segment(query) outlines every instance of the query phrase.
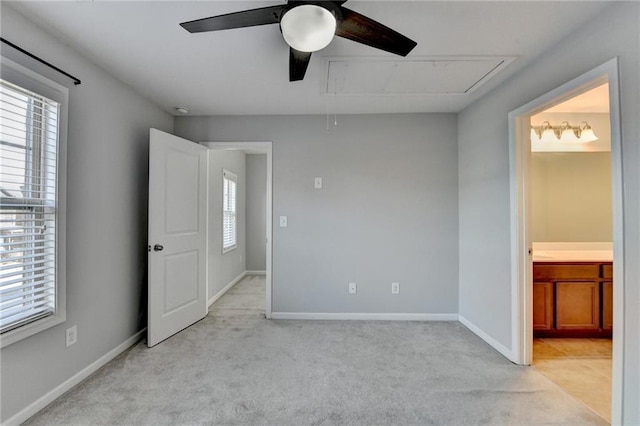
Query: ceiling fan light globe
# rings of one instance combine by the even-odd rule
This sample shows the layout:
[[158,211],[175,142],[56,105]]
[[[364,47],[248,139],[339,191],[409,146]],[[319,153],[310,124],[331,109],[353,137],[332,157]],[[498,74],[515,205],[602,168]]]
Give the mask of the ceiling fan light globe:
[[337,22],[333,14],[328,10],[320,6],[312,5],[302,5],[293,8],[286,12],[282,17],[280,21],[281,30],[286,43],[294,49],[303,52],[314,52],[322,49],[330,43],[335,34]]

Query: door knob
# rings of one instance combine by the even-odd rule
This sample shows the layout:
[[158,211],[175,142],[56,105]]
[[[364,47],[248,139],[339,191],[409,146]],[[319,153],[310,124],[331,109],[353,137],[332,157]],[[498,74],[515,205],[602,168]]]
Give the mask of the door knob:
[[159,244],[155,244],[153,248],[155,252],[156,251],[162,251],[164,247],[163,246]]

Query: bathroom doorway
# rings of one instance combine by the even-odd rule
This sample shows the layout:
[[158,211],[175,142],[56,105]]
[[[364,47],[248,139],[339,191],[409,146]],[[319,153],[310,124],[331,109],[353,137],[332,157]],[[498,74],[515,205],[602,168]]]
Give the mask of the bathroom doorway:
[[606,420],[611,423],[611,389],[613,302],[612,297],[613,225],[609,86],[607,82],[531,116],[531,146],[529,190],[531,205],[529,225],[533,265],[533,342],[532,365],[545,376]]
[[[534,327],[556,330],[555,338],[567,339],[569,344],[562,347],[562,340],[555,340],[556,346],[548,345],[540,350],[549,353],[571,352],[570,346],[578,346],[574,336],[566,335],[569,331],[581,332],[590,327],[583,339],[600,339],[596,343],[606,342],[606,336],[592,336],[588,334],[596,331],[603,332],[604,316],[610,314],[611,352],[611,385],[597,390],[611,394],[611,406],[608,418],[613,424],[619,422],[621,417],[622,361],[624,341],[622,332],[624,284],[623,277],[622,174],[618,74],[617,59],[613,59],[509,113],[511,183],[512,265],[513,346],[517,363],[530,366],[534,361]],[[532,195],[535,185],[532,174],[535,160],[531,147],[552,137],[561,139],[565,130],[569,132],[561,142],[588,146],[594,142],[578,141],[583,134],[590,135],[594,129],[588,122],[571,122],[577,117],[568,117],[557,124],[547,118],[538,123],[539,115],[605,84],[608,84],[610,137],[611,227],[611,243],[600,235],[593,241],[535,241],[542,231],[533,227],[535,210]],[[576,272],[574,266],[582,264],[585,259],[567,258],[571,251],[597,253],[598,259],[586,259],[594,263]],[[558,314],[557,308],[577,305],[566,300],[578,300],[583,308],[590,301],[591,315],[588,322],[580,309]],[[611,305],[616,307],[615,311],[604,313],[603,291],[612,300]],[[553,261],[558,259],[558,252],[565,257],[564,263],[575,263],[566,268],[556,268]],[[549,207],[549,200],[542,205],[558,215],[570,213],[567,208]],[[559,173],[566,173],[576,167],[570,165],[546,164],[552,168],[560,168]],[[609,264],[599,256],[608,251],[613,255]],[[543,264],[542,271],[533,271],[536,261]],[[580,221],[572,220],[565,231],[575,226]],[[593,350],[605,353],[609,349],[601,347]],[[584,243],[603,243],[586,247]],[[538,303],[544,301],[542,310]],[[549,194],[552,198],[560,195]],[[559,238],[570,239],[565,235]]]

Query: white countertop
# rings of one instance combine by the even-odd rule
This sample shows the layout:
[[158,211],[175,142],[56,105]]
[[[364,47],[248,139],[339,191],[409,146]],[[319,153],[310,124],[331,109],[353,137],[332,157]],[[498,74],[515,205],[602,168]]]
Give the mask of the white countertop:
[[613,262],[613,250],[612,243],[604,242],[588,242],[578,243],[556,242],[540,242],[532,244],[534,262]]

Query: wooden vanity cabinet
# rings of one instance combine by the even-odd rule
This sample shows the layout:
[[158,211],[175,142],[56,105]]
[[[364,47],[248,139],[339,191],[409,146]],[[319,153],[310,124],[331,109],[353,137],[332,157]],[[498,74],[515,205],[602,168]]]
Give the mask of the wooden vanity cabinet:
[[612,328],[612,273],[611,262],[567,262],[563,263],[551,262],[534,262],[533,273],[533,331],[535,337],[610,337]]
[[554,310],[553,305],[553,283],[549,282],[533,282],[533,330],[551,330],[553,327]]
[[602,296],[603,310],[603,320],[602,329],[611,331],[613,327],[613,287],[612,282],[602,282],[602,290],[603,298]]
[[603,314],[603,329],[611,331],[613,326],[613,294],[612,271],[612,265],[610,264],[603,265],[602,275],[605,280],[602,284],[602,292]]
[[593,281],[577,282],[563,282],[555,282],[556,290],[556,321],[555,328],[558,330],[597,330],[600,326],[600,306],[599,287],[598,282]]

